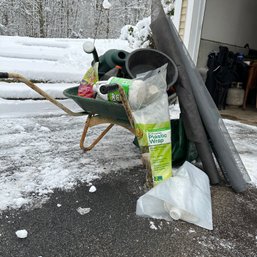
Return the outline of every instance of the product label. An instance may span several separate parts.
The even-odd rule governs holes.
[[[171,154],[171,131],[172,130],[163,128],[164,129],[158,129],[147,131],[147,136],[149,148],[151,166],[154,184],[155,185],[163,181],[171,176],[172,169]]]
[[[169,129],[170,130],[166,130],[148,131],[147,133],[148,145],[150,146],[162,144],[166,144],[171,142],[171,130]]]
[[[140,147],[141,146],[145,146],[154,145],[159,142],[159,143],[163,141],[161,140],[165,140],[162,142],[166,142],[166,143],[171,141],[171,135],[169,134],[171,129],[170,126],[170,122],[169,120],[167,121],[161,122],[157,124],[150,124],[136,123],[135,125],[136,129],[138,129],[143,132],[143,136],[142,137],[138,139]]]
[[[153,178],[154,186],[172,176],[172,153],[171,138],[171,134],[170,121],[165,121],[167,122],[163,122],[155,124],[147,124],[137,123],[136,128],[140,129],[143,133],[143,137],[138,139],[140,147],[147,147],[149,151],[150,157],[151,170]]]
[[[153,179],[155,185],[171,177],[172,173],[172,169],[171,150],[171,145],[170,143],[168,144],[151,146],[149,147],[150,159],[151,166]]]
[[[123,89],[125,93],[125,94],[128,98],[129,87],[132,83],[132,80],[130,79],[121,78],[117,77],[112,77],[108,82],[109,84],[116,83],[120,85]],[[108,93],[108,100],[112,102],[121,102],[119,91],[118,90],[110,93]]]

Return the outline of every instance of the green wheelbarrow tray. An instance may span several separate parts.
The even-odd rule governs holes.
[[[115,120],[128,122],[128,117],[124,108],[122,104],[116,103],[111,102],[99,99],[89,98],[78,96],[78,87],[74,87],[63,90],[63,94],[67,97],[72,99],[88,114],[95,115],[99,115],[103,117],[109,118]]]
[[[67,97],[75,101],[88,115],[81,138],[80,143],[80,148],[84,150],[84,151],[88,151],[92,149],[107,133],[114,125],[118,125],[123,127],[127,129],[135,135],[138,135],[134,129],[134,122],[131,115],[131,111],[125,96],[123,89],[120,86],[119,89],[121,95],[122,103],[116,103],[103,100],[99,99],[89,98],[78,96],[78,86],[76,87],[69,88],[63,91],[63,94]],[[92,144],[87,147],[84,146],[85,139],[89,128],[96,126],[101,124],[109,124],[106,129],[103,130],[98,137],[94,140]]]

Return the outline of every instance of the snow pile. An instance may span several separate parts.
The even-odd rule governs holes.
[[[86,54],[83,50],[82,46],[85,40],[86,39],[47,39],[23,37],[16,37],[0,36],[0,62],[1,72],[17,72],[30,79],[42,81],[59,82],[74,82],[78,83],[81,79],[86,70],[90,67],[92,59],[92,55]],[[100,39],[96,41],[96,48],[100,56],[115,45],[115,49],[122,49],[128,51],[132,50],[124,40],[110,39]]]
[[[0,97],[4,98],[13,99],[39,99],[43,98],[42,96],[23,83],[6,83],[2,82],[0,88]],[[64,90],[68,88],[78,86],[77,82],[73,84],[69,83],[54,83],[48,84],[40,83],[36,83],[37,86],[49,95],[55,98],[66,98],[63,94],[63,90]]]
[[[151,21],[151,16],[144,18],[141,20],[135,25],[126,25],[122,27],[120,35],[120,39],[129,41],[128,42],[130,47],[135,48],[142,48],[153,47],[153,43],[151,31],[150,27]],[[172,18],[174,14],[174,1],[172,0],[171,1],[161,0],[164,10],[165,13]]]
[[[238,151],[241,158],[251,179],[251,183],[256,186],[257,186],[257,161],[256,163],[257,155],[256,151],[257,139],[257,127],[255,126],[248,125],[233,121],[229,120],[224,120],[224,122],[227,128],[235,146]]]
[[[137,23],[135,26],[129,25],[124,26],[121,30],[121,32],[120,39],[127,40],[129,43],[130,47],[135,48],[145,48],[151,45],[151,32],[150,27],[149,27],[151,22],[150,17],[147,17]]]
[[[58,114],[65,114],[64,111],[63,111],[56,106],[49,102],[50,101],[44,100],[40,101],[30,100],[22,101],[24,100],[7,100],[0,98],[0,117],[3,118],[5,117],[10,118],[11,116],[16,117],[21,117],[26,116],[26,117],[34,115],[40,116],[45,115],[52,115],[53,113]],[[79,112],[83,111],[74,101],[70,99],[65,99],[67,100],[60,100],[61,103],[71,110],[75,112]],[[62,94],[62,90],[55,95],[51,95],[54,97],[58,97],[58,95]],[[26,93],[22,93],[21,95],[26,97]]]
[[[112,5],[110,3],[108,0],[104,0],[102,4],[103,8],[106,9],[110,9]]]

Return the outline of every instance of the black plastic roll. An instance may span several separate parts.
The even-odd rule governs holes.
[[[0,72],[0,78],[8,78],[9,76],[7,72]]]

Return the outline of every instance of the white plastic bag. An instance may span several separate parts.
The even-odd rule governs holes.
[[[136,214],[140,216],[160,219],[164,219],[168,221],[172,221],[172,218],[176,220],[180,219],[207,229],[211,230],[213,229],[212,218],[212,212],[210,188],[208,176],[202,171],[188,162],[185,162],[174,175],[174,176],[159,184],[138,199],[136,210]]]
[[[135,128],[142,132],[142,137],[137,138],[142,154],[148,154],[148,158],[150,162],[149,168],[152,178],[151,182],[154,186],[171,177],[172,173],[172,161],[171,156],[172,152],[171,139],[171,133],[168,101],[166,77],[167,71],[167,63],[159,68],[139,75],[132,83],[129,89],[129,102],[132,110],[132,114],[135,121]]]

